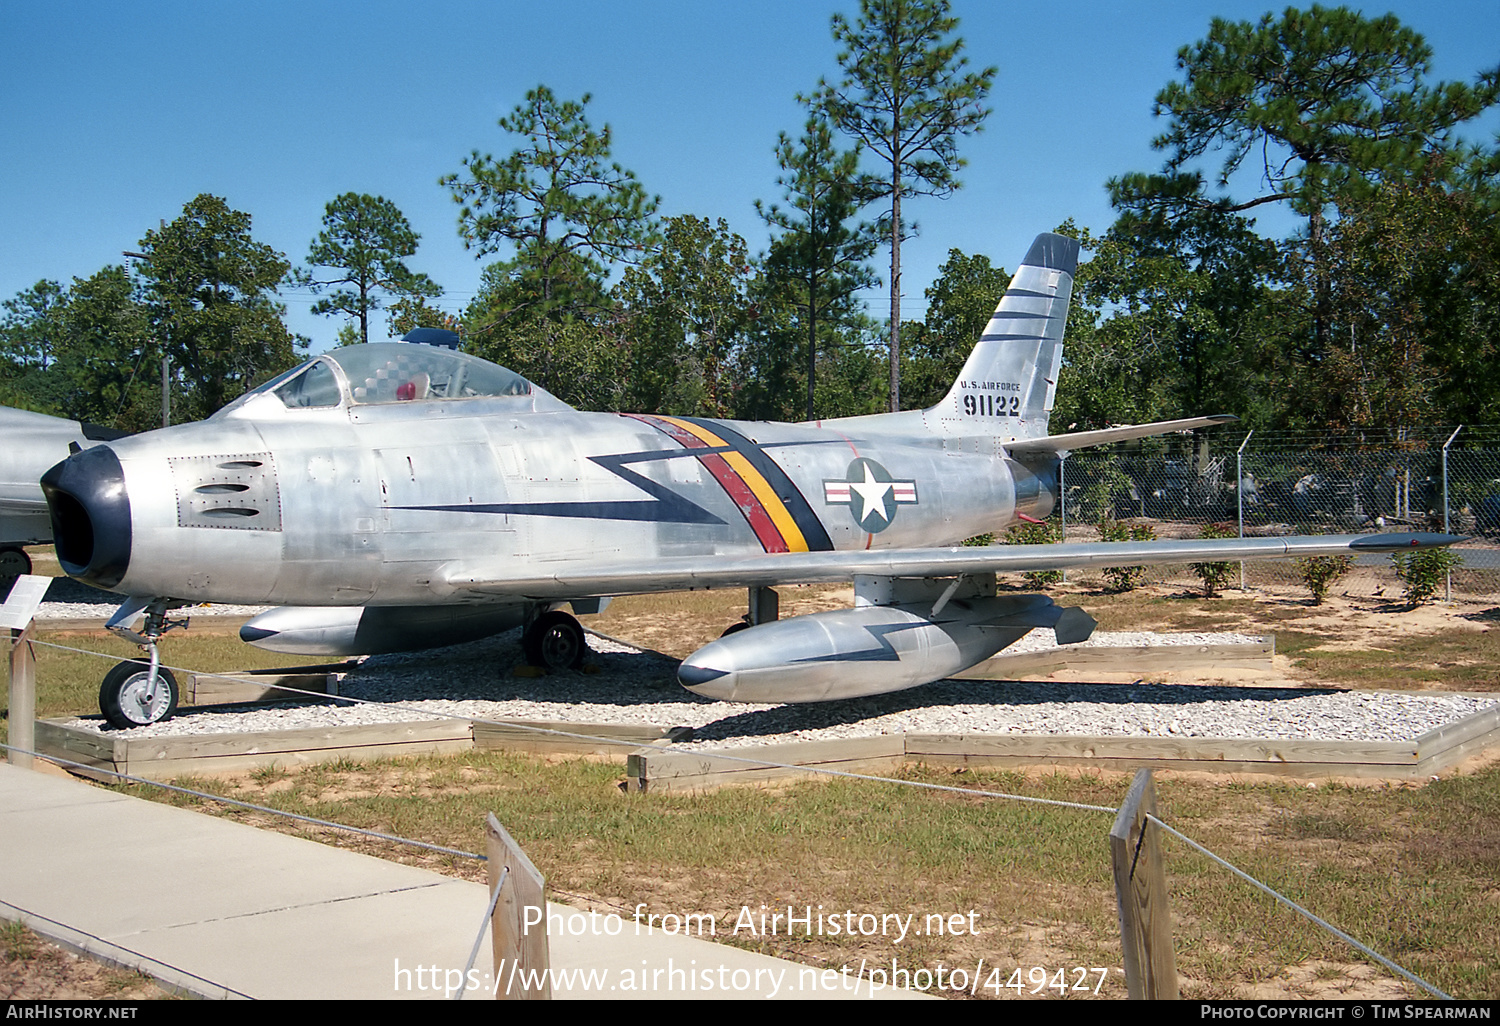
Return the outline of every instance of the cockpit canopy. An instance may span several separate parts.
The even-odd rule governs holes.
[[[435,346],[405,342],[353,345],[332,350],[259,386],[220,411],[221,415],[239,408],[255,396],[272,393],[289,409],[337,407],[346,403],[356,405],[467,399],[486,397],[532,397],[534,388],[525,378],[505,368],[473,356]]]

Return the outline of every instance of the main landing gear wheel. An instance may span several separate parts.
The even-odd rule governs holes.
[[[580,668],[588,651],[582,626],[574,617],[565,612],[554,610],[543,614],[527,629],[522,640],[524,653],[529,664],[551,671]]]
[[[747,629],[751,626],[748,622],[741,620],[728,626],[719,637],[723,638]]]
[[[154,693],[149,692],[150,664],[142,661],[127,661],[117,665],[105,676],[99,694],[99,702],[102,713],[111,724],[122,729],[151,724],[171,717],[177,709],[179,694],[175,676],[165,667],[159,667]]]
[[[7,595],[19,576],[30,574],[32,570],[32,563],[28,555],[23,549],[11,547],[0,549],[0,599]]]

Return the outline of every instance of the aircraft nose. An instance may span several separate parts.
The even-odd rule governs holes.
[[[63,570],[75,578],[108,590],[121,582],[129,566],[132,539],[130,505],[122,466],[116,453],[107,445],[98,445],[72,455],[43,474],[40,484],[49,506],[56,551]]]

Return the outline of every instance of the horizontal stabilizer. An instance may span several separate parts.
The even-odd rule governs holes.
[[[1064,453],[1075,449],[1219,425],[1238,420],[1234,415],[1215,415],[1138,425],[1127,425],[1111,428],[1054,435],[1005,443],[1005,447],[1014,455],[1031,452]]]

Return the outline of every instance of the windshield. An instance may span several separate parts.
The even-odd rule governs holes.
[[[319,359],[306,370],[273,390],[287,408],[331,407],[339,405],[342,395],[333,368],[327,361]]]
[[[532,394],[530,383],[512,371],[480,359],[446,349],[411,343],[374,343],[340,348],[324,355],[335,362],[344,371],[354,403],[384,403],[438,399],[458,399],[488,396],[524,396]]]
[[[350,397],[357,405],[443,399],[461,399],[491,396],[532,396],[532,386],[526,379],[509,370],[476,357],[423,344],[400,342],[356,345],[336,349],[289,370],[251,390],[213,415],[217,417],[238,409],[253,397],[272,391],[289,409],[338,407],[344,395],[332,365],[336,364],[348,382]]]

